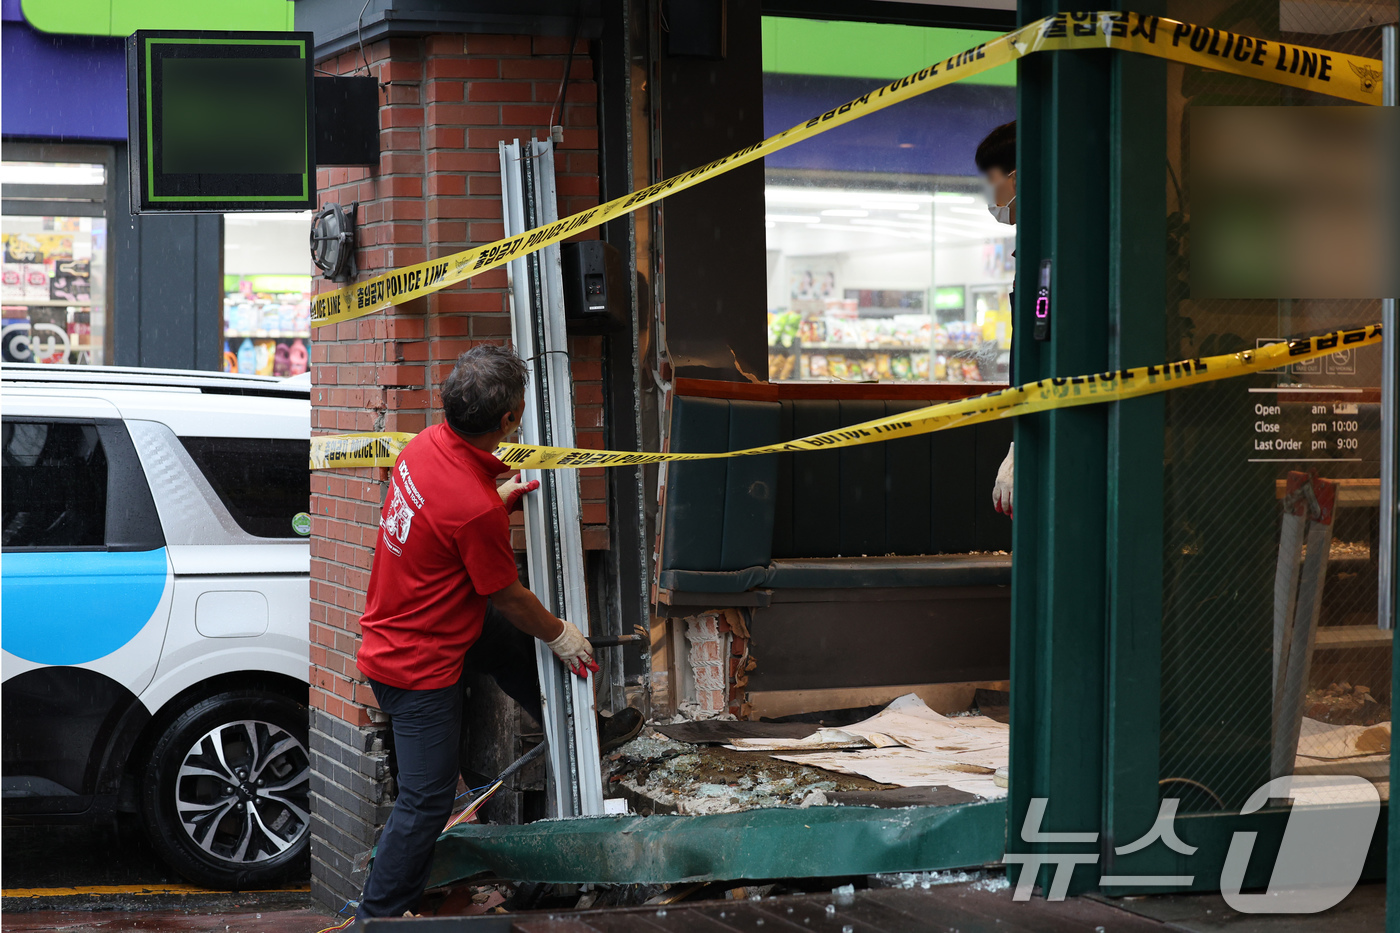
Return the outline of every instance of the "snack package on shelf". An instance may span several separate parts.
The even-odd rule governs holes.
[[[23,265],[18,263],[4,263],[0,275],[0,298],[7,299],[21,299],[25,297],[23,278]]]
[[[843,380],[849,378],[849,372],[847,360],[844,356],[837,354],[827,356],[829,374],[830,378]]]
[[[792,379],[797,359],[797,353],[770,353],[768,357],[769,367],[769,381],[786,380]]]
[[[794,311],[771,311],[768,316],[768,340],[769,346],[790,348],[798,337],[798,333],[801,317],[799,313]]]
[[[805,366],[804,378],[821,379],[829,378],[828,359],[826,355],[818,353],[802,354]]]
[[[24,297],[28,299],[42,301],[50,299],[49,279],[44,263],[25,263],[23,267]]]
[[[908,346],[927,347],[934,332],[934,324],[927,315],[916,315],[902,314],[892,317],[892,342]]]
[[[803,344],[818,343],[823,343],[827,341],[827,331],[825,320],[820,317],[812,317],[803,320],[799,326],[799,339]]]
[[[90,284],[91,266],[90,261],[84,260],[65,259],[54,261],[52,274],[49,283],[49,296],[51,300],[70,301],[77,303],[88,303],[91,299],[91,288]]]
[[[890,366],[893,377],[896,380],[902,381],[911,379],[913,370],[910,356],[906,355],[895,355],[890,358]]]
[[[6,234],[0,235],[0,242],[3,242],[3,261],[6,263],[23,264],[43,262],[44,250],[36,234]]]
[[[67,328],[70,344],[74,351],[87,351],[91,349],[91,312],[86,310],[76,310],[70,312],[68,316]]]

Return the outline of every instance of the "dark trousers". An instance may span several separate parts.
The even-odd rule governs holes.
[[[434,845],[452,812],[461,765],[459,751],[466,676],[454,686],[427,690],[402,689],[369,680],[378,704],[391,718],[399,794],[381,835],[357,917],[396,917],[416,907],[429,878]],[[540,692],[535,662],[534,640],[511,625],[499,612],[488,606],[481,637],[465,654],[464,673],[490,674],[501,688],[538,721],[542,720]]]

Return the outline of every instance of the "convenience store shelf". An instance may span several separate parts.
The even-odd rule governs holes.
[[[12,306],[62,307],[74,307],[89,308],[93,306],[93,302],[88,301],[53,299],[34,299],[0,298],[0,305]]]
[[[877,345],[867,345],[824,343],[803,343],[793,348],[803,351],[817,351],[824,352],[829,351],[852,352],[915,352],[926,353],[930,352],[930,348],[926,346],[889,344]]]
[[[261,339],[309,339],[311,335],[309,331],[251,330],[253,331],[225,331],[223,336],[227,339],[240,339],[244,338]]]
[[[825,343],[803,343],[785,347],[770,344],[768,352],[791,352],[795,351],[830,352],[884,352],[927,353],[931,351],[928,346],[917,345],[882,344],[872,345]],[[977,347],[965,346],[938,346],[931,349],[935,352],[944,353],[962,353],[975,351]]]

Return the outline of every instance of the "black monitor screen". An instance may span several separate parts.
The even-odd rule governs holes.
[[[311,35],[306,33],[237,33],[138,31],[128,42],[128,70],[132,83],[132,137],[133,207],[141,211],[293,210],[314,207],[314,155],[312,148]]]

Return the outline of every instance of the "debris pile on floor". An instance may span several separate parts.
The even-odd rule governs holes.
[[[736,739],[728,748],[780,752],[773,757],[903,787],[944,786],[988,799],[1005,796],[1005,788],[996,781],[996,772],[1009,762],[1009,726],[981,715],[946,717],[932,710],[917,695],[907,693],[867,720],[838,728],[824,728],[803,739]]]
[[[662,725],[661,729],[696,740],[696,744],[679,741],[652,729],[617,751],[605,763],[609,785],[631,799],[638,812],[674,812],[686,815],[729,812],[765,807],[829,805],[833,804],[903,806],[996,798],[1006,794],[995,773],[1007,764],[1009,741],[1008,725],[981,715],[942,716],[911,693],[861,722],[835,727],[739,722],[715,722]],[[902,788],[934,789],[945,789],[943,796],[917,800]],[[891,797],[882,803],[874,791]]]
[[[836,774],[797,763],[776,761],[767,754],[739,751],[723,747],[680,743],[650,729],[608,757],[605,775],[612,790],[621,789],[639,813],[672,812],[687,815],[732,812],[764,807],[825,805],[827,792],[880,790],[887,786],[861,777]]]
[[[1344,681],[1331,683],[1327,688],[1310,690],[1307,695],[1306,716],[1324,723],[1369,726],[1391,720],[1390,705],[1379,702],[1365,685],[1354,685]]]

